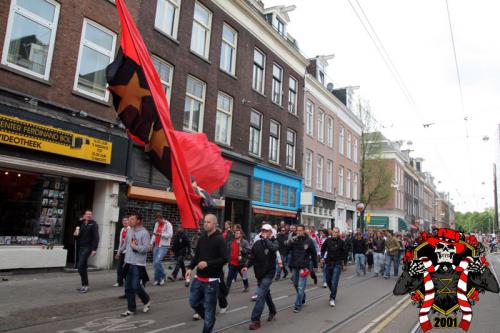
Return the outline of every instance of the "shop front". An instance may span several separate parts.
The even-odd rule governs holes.
[[[249,235],[251,231],[250,223],[251,219],[250,202],[251,189],[253,169],[253,165],[243,160],[237,160],[233,158],[230,173],[227,181],[223,189],[223,193],[225,201],[224,215],[223,220],[230,220],[232,223],[241,225],[245,234]]]
[[[264,222],[274,225],[278,225],[282,220],[290,224],[294,224],[298,222],[297,217],[299,214],[301,186],[302,186],[302,179],[294,175],[275,169],[260,165],[254,167],[253,179],[252,214],[251,232],[255,233]]]
[[[112,130],[101,123],[53,110],[36,109],[29,111],[0,103],[0,270],[63,267],[74,262],[75,250],[73,232],[85,209],[92,209],[100,230],[101,238],[97,255],[88,264],[100,267],[109,267],[112,262],[112,254],[109,250],[109,238],[115,237],[110,231],[114,229],[118,213],[117,200],[119,183],[125,181],[125,163],[121,158],[126,157],[127,138],[121,130]]]

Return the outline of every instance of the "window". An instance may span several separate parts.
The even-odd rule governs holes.
[[[314,105],[309,101],[307,101],[306,106],[306,134],[313,136],[313,128],[314,110]]]
[[[170,106],[171,94],[171,86],[173,74],[173,66],[169,64],[163,60],[153,55],[152,57],[153,64],[158,73],[168,101]]]
[[[313,186],[312,185],[312,166],[313,152],[307,149],[305,155],[305,167],[304,171],[305,185],[309,187]]]
[[[286,156],[286,167],[293,169],[295,168],[295,155],[296,137],[296,133],[292,130],[288,129],[287,132]]]
[[[318,141],[323,143],[324,141],[324,120],[325,116],[324,112],[320,111],[318,113],[317,125],[318,127]]]
[[[279,163],[279,159],[280,139],[280,124],[277,122],[271,119],[270,128],[269,152],[269,160],[276,163]]]
[[[344,193],[344,175],[343,177],[344,172],[344,168],[341,166],[339,167],[338,176],[338,195],[343,195]]]
[[[352,133],[348,132],[347,137],[347,157],[351,159],[352,157],[352,139],[351,134]]]
[[[357,200],[358,198],[358,174],[356,173],[354,173],[353,178],[352,196],[353,199]]]
[[[346,175],[346,181],[345,196],[348,198],[352,197],[351,196],[351,171],[349,170],[347,170]]]
[[[289,77],[289,86],[288,107],[288,111],[293,114],[297,114],[297,92],[298,84],[297,80],[292,77]]]
[[[107,101],[109,93],[106,88],[107,84],[106,77],[106,68],[113,60],[115,48],[116,34],[92,21],[84,19],[81,41],[75,80],[74,89],[89,96]]]
[[[200,132],[202,131],[203,120],[205,99],[205,93],[206,85],[201,81],[190,76],[188,76],[187,81],[186,97],[185,102],[184,113],[183,128],[185,131]]]
[[[191,45],[191,50],[197,54],[203,57],[208,59],[209,55],[209,50],[211,27],[212,13],[206,8],[196,1],[194,11],[194,17],[192,30]]]
[[[283,70],[282,68],[275,64],[273,64],[273,70],[272,91],[272,101],[278,105],[282,105],[282,88]]]
[[[236,52],[237,48],[237,32],[228,25],[224,23],[223,25],[222,38],[221,49],[220,68],[225,71],[229,73],[234,75],[235,73]]]
[[[226,94],[219,92],[217,102],[216,124],[215,135],[215,141],[223,144],[230,145],[231,143],[232,111],[233,113],[233,98]]]
[[[339,139],[339,150],[340,154],[344,154],[344,127],[342,127],[340,128]]]
[[[334,140],[334,129],[333,118],[331,117],[327,117],[327,146],[333,148]]]
[[[287,186],[282,186],[282,190],[281,201],[282,206],[289,206],[288,196],[289,194],[289,187]]]
[[[260,156],[261,152],[261,143],[262,121],[262,114],[252,109],[250,117],[250,126],[249,149],[249,153],[254,154],[252,155]]]
[[[49,79],[50,70],[58,21],[60,6],[58,2],[50,0],[12,0],[5,39],[1,63],[6,65],[45,80]]]
[[[327,178],[326,187],[326,191],[331,193],[333,188],[333,161],[329,160],[327,162]]]
[[[323,71],[319,70],[318,71],[318,80],[323,86],[325,83],[325,75]]]
[[[284,24],[279,18],[275,17],[275,19],[273,21],[273,27],[277,30],[280,35],[284,36],[285,31],[284,30]]]
[[[154,24],[155,28],[173,38],[177,40],[177,34],[179,18],[180,10],[180,0],[157,0],[157,4]]]
[[[280,204],[280,184],[276,183],[273,183],[272,190],[273,188],[272,198],[273,196],[272,202],[273,204],[278,205]]]
[[[323,188],[323,163],[324,159],[323,156],[319,155],[318,154],[318,158],[316,166],[316,187],[318,190],[322,190]]]
[[[357,163],[358,161],[358,139],[356,138],[354,138],[354,144],[353,157],[353,161]]]
[[[263,94],[264,92],[265,67],[265,63],[266,57],[260,50],[254,48],[254,54],[253,73],[252,88],[257,91]]]

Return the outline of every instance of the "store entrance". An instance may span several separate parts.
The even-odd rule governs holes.
[[[245,200],[231,198],[225,197],[225,209],[224,214],[225,220],[230,220],[234,224],[240,224],[245,234],[249,236],[249,201]]]
[[[81,217],[86,209],[92,209],[94,193],[94,180],[78,179],[71,178],[69,181],[68,194],[69,192],[66,212],[64,234],[64,241],[63,239],[64,248],[68,250],[67,261],[68,266],[73,266],[75,263],[75,240],[73,236],[73,232],[78,224]]]

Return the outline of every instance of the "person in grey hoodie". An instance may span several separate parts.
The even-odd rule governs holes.
[[[132,213],[129,217],[129,222],[130,228],[127,234],[125,242],[118,251],[119,254],[125,250],[124,268],[125,276],[125,292],[127,299],[127,310],[120,315],[124,317],[134,315],[136,311],[136,293],[144,304],[143,312],[149,312],[151,304],[150,297],[145,290],[141,283],[145,276],[147,276],[146,269],[146,258],[150,248],[150,236],[148,232],[142,225],[142,218],[140,214],[136,213]]]

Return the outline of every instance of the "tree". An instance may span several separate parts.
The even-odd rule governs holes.
[[[381,205],[386,203],[390,197],[391,193],[391,186],[393,177],[392,172],[383,158],[383,150],[385,138],[377,128],[377,123],[370,111],[369,107],[365,107],[359,102],[359,112],[363,125],[361,144],[361,156],[360,160],[361,166],[361,195],[360,200],[367,208],[370,204]],[[360,214],[360,225],[362,230],[364,230],[364,209]]]
[[[491,233],[498,230],[493,230],[494,224],[494,213],[492,209],[490,209],[483,212],[465,212],[467,213],[456,212],[455,219],[456,217],[456,222],[459,227],[462,227],[465,232],[478,233]]]

